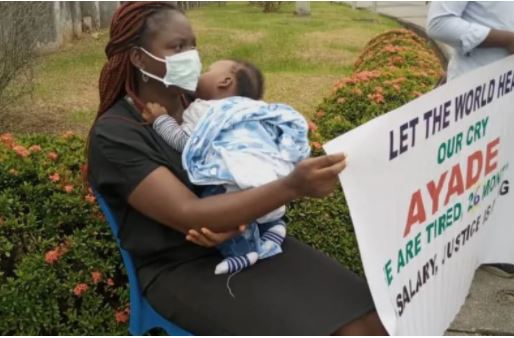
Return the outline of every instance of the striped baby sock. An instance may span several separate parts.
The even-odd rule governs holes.
[[[255,252],[251,252],[245,255],[234,257],[229,257],[225,258],[222,262],[217,265],[215,269],[215,274],[217,275],[230,273],[234,273],[242,270],[250,266],[254,265],[258,258],[258,254]]]
[[[264,242],[263,246],[268,246],[273,245],[272,243],[276,244],[276,245],[280,246],[284,240],[286,235],[286,228],[285,226],[281,224],[277,224],[269,229],[261,236],[261,240]],[[268,243],[266,242],[272,242],[270,243],[266,244]]]

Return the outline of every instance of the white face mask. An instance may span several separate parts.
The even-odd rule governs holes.
[[[202,67],[199,55],[196,49],[194,49],[169,56],[167,56],[163,59],[157,57],[141,47],[138,47],[149,56],[158,61],[165,63],[166,67],[166,73],[163,78],[161,78],[142,69],[139,69],[143,74],[147,76],[163,83],[166,87],[171,86],[176,86],[189,91],[193,92],[196,90]]]

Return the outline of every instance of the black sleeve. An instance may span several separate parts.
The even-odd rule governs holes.
[[[106,191],[109,195],[114,194],[126,200],[139,183],[153,171],[160,166],[166,164],[159,152],[152,146],[152,141],[149,137],[147,127],[135,122],[118,119],[101,119],[96,124],[91,134],[89,154],[90,180],[94,187],[103,195]]]

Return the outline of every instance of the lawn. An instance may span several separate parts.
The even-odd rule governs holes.
[[[399,26],[396,22],[366,11],[352,9],[345,5],[322,2],[311,2],[312,15],[308,17],[297,17],[293,15],[294,3],[284,3],[278,13],[262,13],[260,8],[246,3],[227,2],[225,6],[209,4],[187,12],[198,39],[198,45],[204,67],[220,58],[236,58],[250,60],[263,70],[266,78],[266,89],[265,100],[288,103],[307,116],[311,115],[336,80],[351,72],[353,63],[364,46],[374,35]],[[105,60],[103,49],[108,38],[108,31],[102,31],[96,36],[87,36],[64,47],[58,52],[40,57],[35,72],[35,89],[31,96],[11,108],[11,112],[2,129],[18,132],[22,131],[59,133],[70,129],[81,134],[86,133],[95,114],[98,103],[97,83],[100,70]]]

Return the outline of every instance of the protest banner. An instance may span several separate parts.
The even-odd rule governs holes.
[[[348,155],[348,165],[340,176],[357,237],[365,273],[379,314],[389,334],[412,335],[439,335],[444,333],[460,309],[468,293],[476,268],[484,263],[514,263],[514,165],[514,55],[464,75],[397,109],[373,120],[327,143],[324,147],[328,154],[344,152]]]

